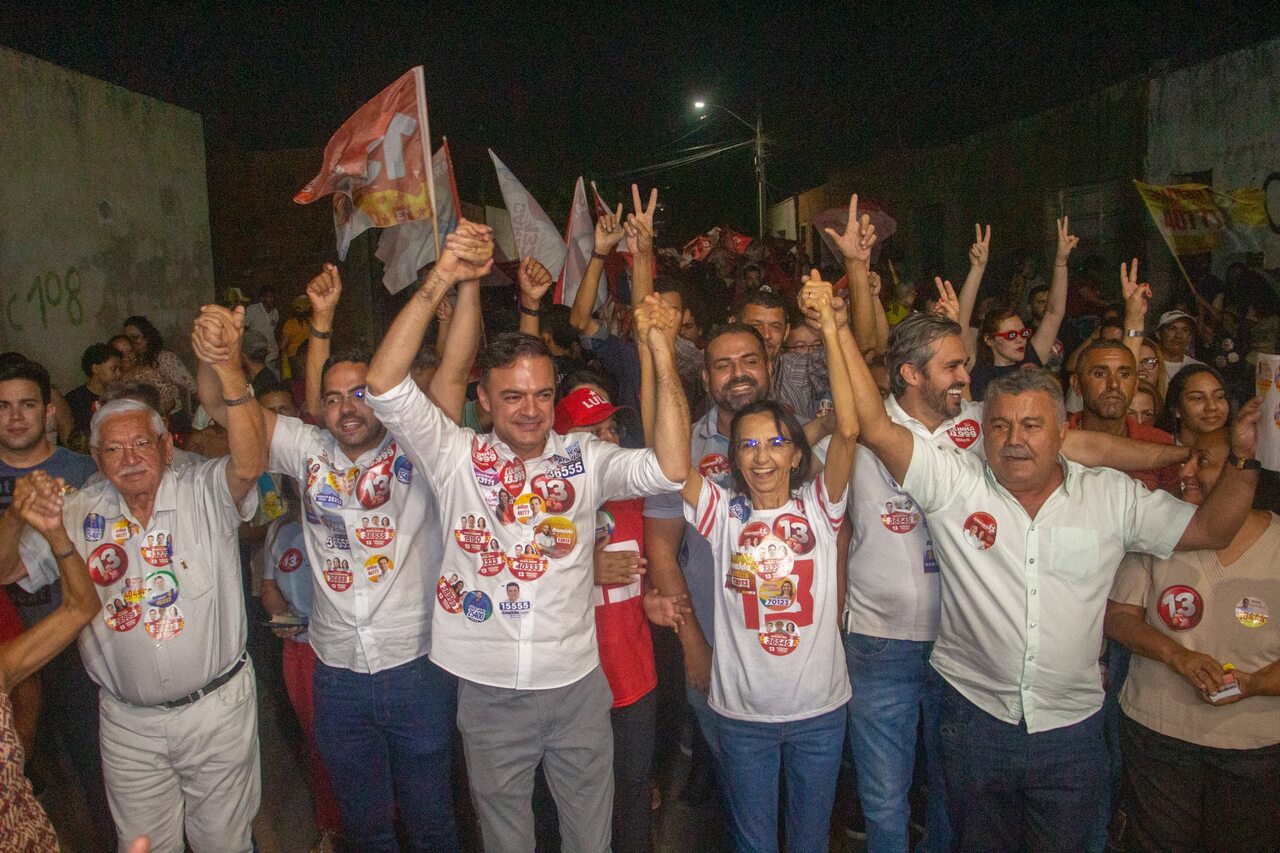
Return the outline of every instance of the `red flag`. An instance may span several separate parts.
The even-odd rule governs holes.
[[[361,107],[341,126],[326,145],[322,170],[294,196],[295,202],[306,204],[332,192],[339,257],[344,258],[351,239],[369,227],[387,227],[414,220],[432,220],[435,205],[427,149],[429,130],[422,66],[413,68]]]

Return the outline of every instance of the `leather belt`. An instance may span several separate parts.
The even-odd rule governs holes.
[[[175,700],[160,703],[159,707],[170,709],[182,707],[193,703],[214,691],[232,679],[243,667],[247,661],[247,652],[243,652],[234,665],[226,672],[218,676],[197,691]]]

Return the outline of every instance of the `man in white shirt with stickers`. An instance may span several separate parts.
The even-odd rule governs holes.
[[[369,354],[354,349],[329,357],[329,342],[342,285],[336,268],[328,264],[306,289],[313,308],[307,370],[320,373],[320,416],[324,429],[264,409],[270,452],[268,470],[295,478],[301,488],[306,549],[314,583],[314,608],[309,624],[310,642],[318,658],[313,677],[315,738],[338,800],[344,839],[364,852],[393,853],[400,850],[394,827],[397,808],[409,830],[411,849],[450,851],[460,849],[452,809],[452,738],[457,680],[428,660],[431,634],[430,606],[440,569],[442,537],[437,505],[430,486],[364,400]],[[196,349],[219,351],[221,342],[197,320]],[[217,421],[221,410],[208,391],[201,372],[201,402]],[[456,272],[455,258],[446,253],[436,268]]]
[[[259,807],[260,775],[254,673],[245,653],[246,621],[236,538],[242,521],[251,518],[256,507],[256,482],[267,460],[263,421],[240,365],[239,343],[244,314],[220,310],[228,358],[216,367],[213,380],[219,399],[225,399],[230,456],[190,465],[178,476],[171,467],[172,441],[159,415],[144,403],[124,398],[104,404],[92,418],[90,446],[106,480],[64,497],[63,517],[74,547],[83,555],[102,600],[103,612],[80,637],[80,653],[90,675],[102,688],[99,705],[103,773],[122,851],[136,836],[149,835],[152,851],[182,851],[184,834],[199,850],[251,851],[251,822]],[[0,552],[21,557],[16,576],[7,577],[30,591],[57,580],[56,558],[42,538],[27,529],[19,543],[4,537]]]
[[[477,527],[448,536],[433,618],[432,659],[459,677],[458,724],[464,740],[471,787],[487,849],[532,852],[534,835],[531,801],[534,772],[540,761],[558,806],[562,834],[567,850],[602,851],[609,848],[613,789],[612,766],[611,691],[599,664],[594,625],[592,557],[596,512],[604,501],[674,490],[687,474],[687,456],[672,452],[688,429],[687,405],[673,359],[678,314],[652,295],[638,309],[659,317],[648,343],[654,352],[657,394],[654,450],[627,450],[589,435],[562,437],[553,432],[554,366],[540,339],[515,333],[496,337],[481,361],[480,404],[493,415],[494,431],[482,436],[456,425],[412,383],[408,368],[438,304],[454,282],[433,274],[407,303],[380,346],[368,372],[369,403],[434,483],[443,522],[475,515]],[[489,268],[493,247],[491,229],[465,222],[447,238],[445,250],[482,269]],[[513,581],[527,607],[501,609]],[[482,559],[495,538],[508,556],[501,562]],[[553,500],[558,513],[544,511]]]
[[[1096,663],[1102,615],[1115,566],[1126,550],[1160,554],[1226,544],[1248,511],[1257,474],[1239,471],[1222,479],[1207,512],[1146,488],[1116,470],[1084,467],[1061,457],[1066,416],[1059,385],[1043,370],[1020,370],[991,382],[980,425],[985,457],[937,446],[931,437],[892,421],[863,362],[858,359],[853,375],[863,441],[880,458],[889,476],[901,483],[923,513],[941,570],[940,621],[928,677],[941,692],[941,744],[952,833],[960,849],[1086,849],[1105,786],[1107,757],[1101,727],[1102,686]],[[1257,406],[1237,430],[1238,454],[1252,455]]]

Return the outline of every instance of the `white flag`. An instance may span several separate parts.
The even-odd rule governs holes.
[[[435,242],[431,220],[413,220],[382,230],[375,255],[384,265],[383,283],[390,293],[394,294],[417,281],[418,271],[436,259]],[[446,143],[432,157],[432,178],[434,187],[435,207],[441,244],[447,234],[457,229],[458,215],[455,207],[451,165]]]
[[[493,151],[489,150],[496,170],[503,199],[511,219],[511,225],[518,254],[522,258],[532,256],[547,268],[553,278],[558,278],[564,266],[567,250],[563,239],[544,211],[513,174],[499,159]]]
[[[567,231],[567,255],[562,276],[556,284],[555,303],[572,306],[594,250],[594,226],[586,196],[583,178],[579,177],[576,184]],[[593,312],[598,311],[605,301],[607,287],[600,286],[597,291]]]

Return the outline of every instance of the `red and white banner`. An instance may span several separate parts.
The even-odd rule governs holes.
[[[556,279],[564,268],[567,250],[563,239],[545,212],[538,203],[490,148],[489,153],[494,164],[505,205],[510,217],[518,258],[535,257]]]
[[[429,128],[422,66],[414,67],[355,112],[335,133],[326,146],[322,170],[293,197],[296,203],[306,204],[332,192],[339,258],[344,259],[351,239],[371,227],[388,227],[414,220],[432,220],[434,208],[434,190],[427,171]]]
[[[420,270],[436,260],[436,238],[431,220],[414,220],[384,230],[380,236],[376,256],[384,263],[383,284],[391,294],[395,294],[416,281]],[[447,138],[432,157],[432,176],[434,187],[436,223],[439,238],[442,244],[445,236],[458,228],[460,206]]]
[[[683,257],[695,261],[704,261],[716,247],[723,248],[735,254],[742,254],[753,241],[751,237],[741,234],[726,226],[716,226],[685,244],[681,253]]]

